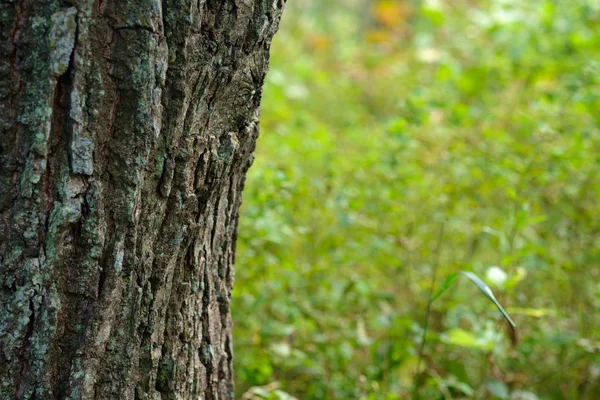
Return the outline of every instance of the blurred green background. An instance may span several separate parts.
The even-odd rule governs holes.
[[[233,306],[237,399],[600,399],[600,3],[595,0],[423,0],[290,0],[272,47],[272,61],[264,91],[261,120],[262,134],[246,186],[240,228]],[[518,325],[520,341],[513,347],[500,313],[467,279],[459,279],[430,307],[426,342],[420,355],[428,301],[449,275],[460,270],[471,271],[484,280]]]

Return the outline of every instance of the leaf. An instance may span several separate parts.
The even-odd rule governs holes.
[[[486,284],[474,274],[470,272],[464,271],[460,271],[460,274],[466,277],[472,281],[481,291],[489,300],[493,302],[502,314],[507,321],[508,321],[512,328],[516,328],[516,325],[500,304],[496,299],[492,291],[487,284]]]
[[[556,311],[552,309],[546,308],[520,308],[512,307],[507,310],[507,313],[509,310],[511,314],[523,315],[536,318],[541,318],[547,316],[552,316],[556,315]]]
[[[484,340],[481,338],[479,338],[467,331],[459,328],[454,328],[447,331],[443,337],[442,335],[442,340],[449,343],[460,346],[465,347],[487,350],[491,350],[493,348],[494,344],[493,340]]]
[[[433,296],[431,300],[431,302],[435,301],[438,298],[447,290],[458,277],[460,273],[456,272],[449,275],[446,280]]]
[[[296,399],[298,398],[294,397],[288,393],[281,390],[275,390],[273,393],[277,396],[276,399],[281,400],[298,400]]]
[[[463,275],[473,282],[480,290],[499,310],[509,324],[509,336],[514,346],[517,342],[517,336],[516,325],[504,309],[497,300],[489,286],[480,279],[473,273],[466,271],[460,271],[455,273],[450,274],[445,281],[432,298],[431,303],[439,297],[449,288],[459,275]]]
[[[474,390],[467,383],[456,381],[447,381],[446,384],[449,388],[450,387],[457,389],[467,396],[471,396],[474,394]]]

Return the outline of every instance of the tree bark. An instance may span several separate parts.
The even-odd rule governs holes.
[[[233,399],[232,345],[229,306],[231,296],[238,212],[244,181],[258,134],[258,111],[271,39],[277,28],[285,0],[63,0],[0,0],[0,399]]]

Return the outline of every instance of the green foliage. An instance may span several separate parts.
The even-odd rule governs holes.
[[[424,399],[593,399],[600,390],[600,200],[600,6],[593,0],[322,1],[298,0],[289,1],[280,32],[276,37],[262,105],[262,132],[254,164],[249,173],[240,223],[233,311],[238,397],[286,398],[286,393],[300,399],[393,399],[419,396]],[[465,269],[482,276],[519,327],[520,341],[514,348],[504,330],[503,318],[486,298],[461,281],[432,306],[422,364],[416,371],[434,265],[440,278]],[[439,254],[435,254],[440,224],[446,227]]]

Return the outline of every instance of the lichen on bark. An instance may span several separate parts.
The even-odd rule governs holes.
[[[0,399],[233,399],[232,343],[229,304],[233,282],[237,221],[242,189],[258,133],[258,112],[269,50],[285,2],[281,0],[190,0],[90,1],[19,0],[0,4]]]

